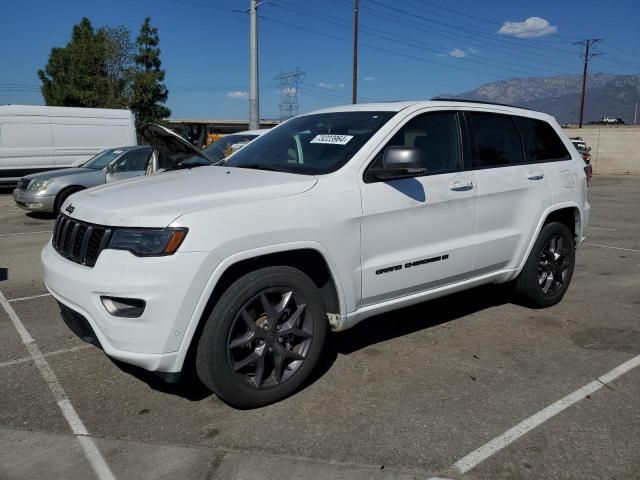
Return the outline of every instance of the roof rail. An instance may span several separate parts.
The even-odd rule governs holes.
[[[501,103],[478,100],[466,99],[455,98],[437,97],[433,97],[430,101],[442,101],[457,102],[472,103],[492,105],[499,106],[503,106],[522,109],[526,110],[535,111],[532,109],[528,108],[510,104]]]

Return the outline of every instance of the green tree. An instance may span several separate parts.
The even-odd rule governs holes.
[[[130,32],[124,27],[104,27],[95,31],[89,19],[83,18],[80,23],[73,27],[71,39],[65,47],[52,48],[48,62],[44,69],[37,72],[42,82],[42,93],[47,105],[115,108],[125,108],[128,104],[130,96],[133,59]]]
[[[137,53],[135,57],[136,69],[133,80],[133,88],[131,108],[136,114],[136,118],[138,125],[151,122],[157,122],[167,117],[171,114],[170,110],[163,105],[168,99],[168,91],[164,83],[165,72],[161,68],[158,29],[151,26],[151,18],[147,17],[142,26],[139,35],[136,40],[137,48]]]

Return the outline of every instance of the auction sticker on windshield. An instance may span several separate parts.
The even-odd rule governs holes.
[[[339,145],[345,145],[354,137],[350,135],[321,134],[314,136],[314,138],[309,142],[312,143],[328,144]]]

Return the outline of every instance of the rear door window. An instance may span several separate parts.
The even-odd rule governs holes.
[[[522,137],[528,162],[535,162],[561,160],[567,160],[571,158],[569,153],[561,140],[553,128],[545,121],[530,118],[520,117],[514,117],[515,120]]]
[[[519,133],[511,116],[499,114],[478,112],[467,112],[471,131],[475,144],[473,159],[473,168],[499,167],[520,164],[524,163],[523,148]]]

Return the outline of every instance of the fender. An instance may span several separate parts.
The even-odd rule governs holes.
[[[583,238],[583,233],[586,227],[583,211],[578,203],[574,201],[567,201],[551,205],[545,210],[539,221],[534,234],[531,238],[530,242],[515,272],[511,278],[516,278],[520,273],[523,268],[538,237],[548,216],[555,211],[567,208],[577,208],[580,215],[580,223],[576,229],[576,234],[579,246],[582,242]]]
[[[346,301],[342,281],[335,263],[328,251],[321,243],[314,241],[299,241],[287,243],[269,245],[238,252],[223,259],[214,269],[201,295],[191,316],[179,348],[180,356],[175,365],[181,370],[184,359],[192,341],[195,332],[201,320],[204,311],[211,295],[219,280],[227,269],[238,262],[264,255],[302,249],[311,249],[320,253],[328,265],[330,273],[335,284],[340,308],[340,314],[334,316],[332,323],[340,324],[345,315],[346,309]]]

